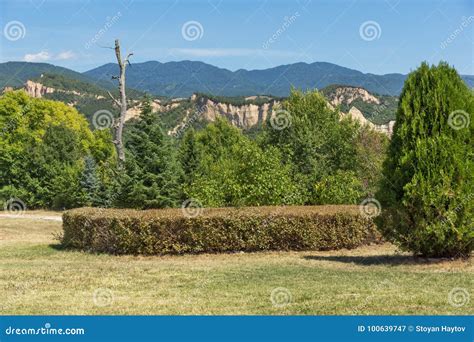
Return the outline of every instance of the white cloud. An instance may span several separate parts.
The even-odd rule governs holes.
[[[31,62],[42,62],[47,61],[51,59],[51,55],[46,51],[41,51],[41,52],[34,54],[26,54],[24,57],[24,61]]]
[[[55,60],[67,60],[72,59],[76,57],[76,55],[71,51],[70,50],[61,52],[56,55],[52,55],[47,51],[43,50],[38,53],[34,54],[26,54],[23,59],[27,62],[43,62]]]
[[[75,58],[77,56],[70,50],[66,51],[64,51],[58,54],[55,59],[58,60],[67,60]]]

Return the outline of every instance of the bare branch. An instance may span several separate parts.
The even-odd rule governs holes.
[[[129,53],[125,59],[124,62],[126,62],[130,63],[129,60],[130,57],[134,55],[133,53]]]
[[[115,104],[120,107],[121,105],[120,101],[119,101],[113,97],[113,95],[109,92],[111,91],[107,91],[108,94]]]

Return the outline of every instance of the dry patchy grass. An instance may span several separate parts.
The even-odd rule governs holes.
[[[312,252],[281,252],[142,257],[99,255],[60,249],[53,235],[61,233],[61,223],[52,221],[0,218],[0,313],[5,314],[473,314],[473,300],[458,307],[449,304],[448,297],[453,288],[460,288],[472,294],[474,271],[472,260],[442,261],[415,259],[398,251],[389,244],[365,247],[350,251]],[[285,288],[291,299],[289,305],[273,306],[270,293],[276,288]]]

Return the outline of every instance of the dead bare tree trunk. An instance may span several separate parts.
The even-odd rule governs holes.
[[[114,102],[120,109],[120,115],[118,121],[114,125],[115,130],[113,142],[115,146],[117,154],[119,167],[123,167],[125,160],[125,154],[122,137],[123,133],[123,128],[126,114],[127,110],[126,87],[126,68],[127,64],[130,64],[129,59],[134,53],[129,53],[126,58],[122,60],[120,48],[120,43],[117,38],[115,41],[115,52],[117,60],[119,67],[119,75],[111,77],[114,79],[118,79],[118,87],[120,96],[120,100],[118,100],[109,92],[110,96]]]

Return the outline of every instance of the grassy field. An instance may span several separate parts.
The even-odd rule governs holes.
[[[61,232],[61,222],[32,219],[0,218],[0,314],[312,314],[474,314],[474,299],[468,300],[474,284],[474,266],[472,260],[456,261],[415,260],[408,255],[400,253],[391,245],[370,246],[350,251],[316,252],[285,252],[151,257],[96,255],[60,249],[54,236]]]

